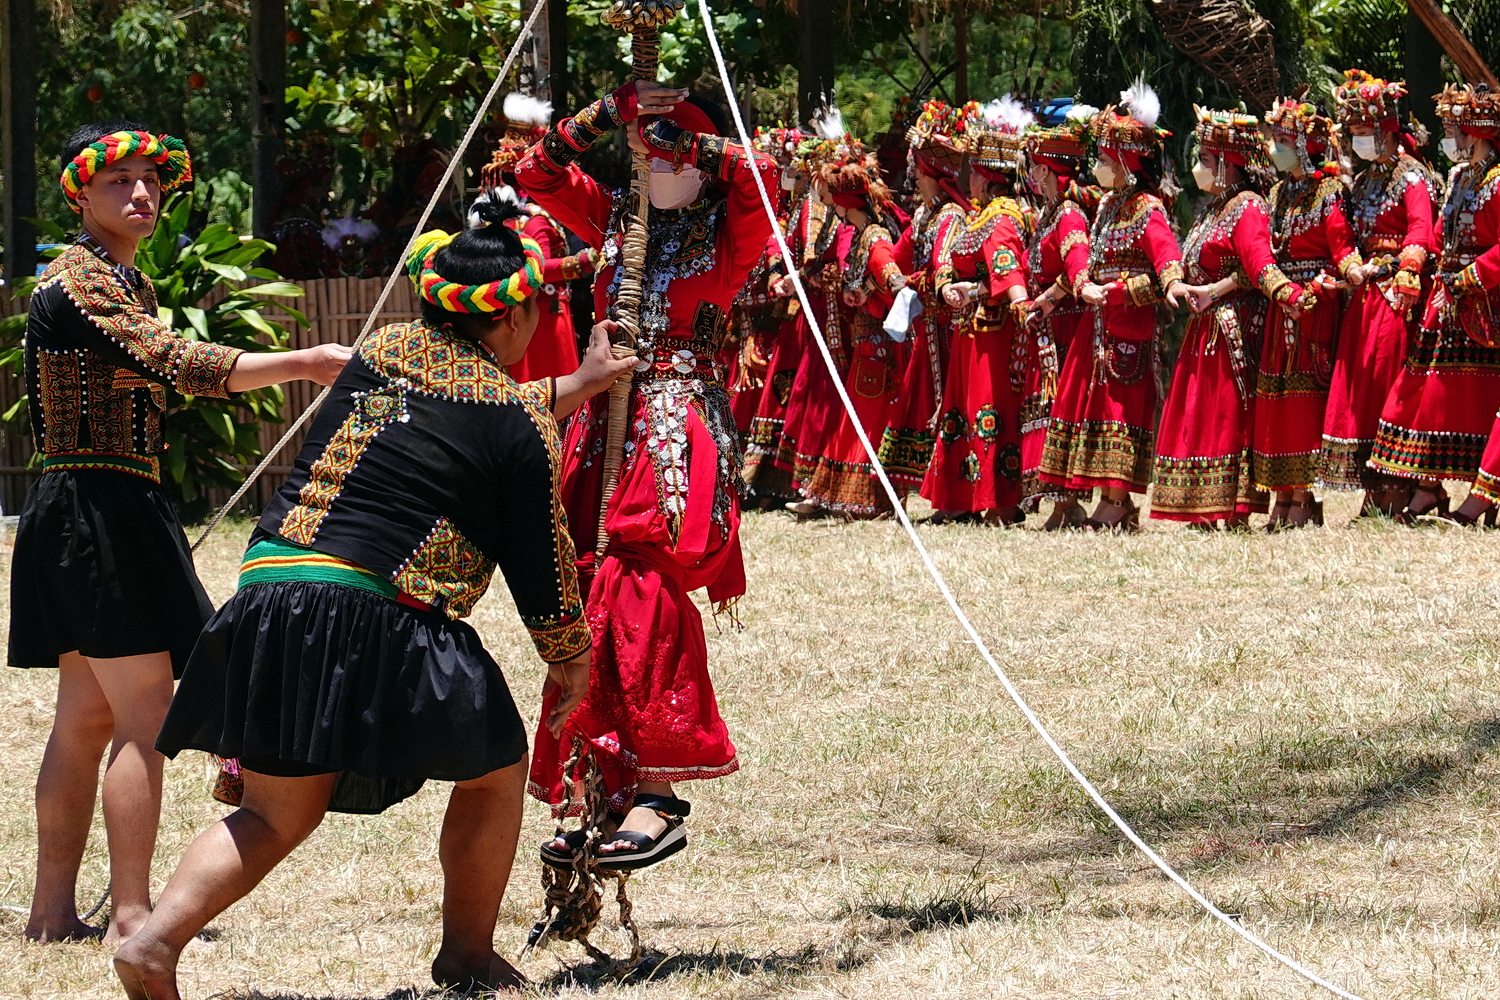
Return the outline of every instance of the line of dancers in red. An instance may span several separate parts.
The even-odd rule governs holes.
[[[887,517],[891,508],[812,336],[821,328],[855,413],[902,497],[917,492],[934,508],[930,520],[1014,526],[1051,500],[1044,529],[1136,530],[1149,488],[1151,517],[1240,530],[1258,513],[1271,531],[1323,521],[1315,490],[1364,490],[1362,516],[1492,523],[1500,488],[1500,352],[1490,294],[1500,265],[1500,203],[1490,203],[1500,179],[1500,94],[1451,86],[1437,97],[1446,180],[1422,156],[1427,137],[1407,115],[1405,85],[1351,69],[1327,106],[1296,95],[1257,115],[1195,107],[1193,196],[1176,188],[1157,94],[1140,82],[1103,110],[1076,103],[1042,121],[1013,98],[955,108],[933,100],[874,149],[845,134],[835,110],[803,130],[763,129],[757,142],[781,164],[781,219],[793,261],[772,242],[736,304],[728,362],[735,418],[745,444],[744,479],[763,508],[784,506],[800,516]],[[1450,507],[1443,480],[1473,484],[1462,505]],[[806,315],[787,275],[795,267],[810,294]]]

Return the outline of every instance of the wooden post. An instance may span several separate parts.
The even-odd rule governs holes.
[[[5,183],[0,211],[3,215],[4,275],[8,283],[33,274],[36,263],[36,230],[23,219],[36,216],[36,99],[37,93],[36,0],[0,0],[0,134],[0,175]]]
[[[824,104],[833,105],[836,61],[836,27],[832,0],[800,0],[797,6],[798,26],[798,109],[799,121],[804,123],[810,120]]]
[[[1437,117],[1433,97],[1442,90],[1445,83],[1441,62],[1443,51],[1436,38],[1417,14],[1409,9],[1406,17],[1405,34],[1405,69],[1408,98],[1412,112],[1432,136],[1442,136],[1442,123]]]
[[[275,167],[284,137],[286,74],[286,38],[287,26],[285,0],[251,0],[251,63],[253,86],[252,151],[252,214],[254,235],[267,238],[282,191]]]
[[[1500,91],[1500,82],[1460,29],[1444,11],[1437,0],[1408,0],[1409,13],[1416,15],[1457,67],[1467,82],[1474,84],[1485,83],[1494,91]]]
[[[553,106],[553,119],[554,123],[571,114],[572,104],[569,93],[570,79],[568,63],[569,29],[566,0],[549,0],[549,9],[546,16],[545,32],[548,36],[551,56],[549,63],[547,80],[542,81],[542,93],[548,94]],[[539,25],[536,30],[540,33],[543,29]]]

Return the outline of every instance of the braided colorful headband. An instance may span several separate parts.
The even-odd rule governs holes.
[[[518,305],[537,292],[542,284],[543,254],[538,244],[531,238],[523,235],[520,239],[525,260],[524,266],[504,280],[475,285],[465,285],[446,279],[433,268],[436,255],[456,237],[441,230],[434,230],[420,235],[407,261],[407,269],[422,299],[450,312],[471,314],[476,313],[497,313]]]
[[[74,211],[82,211],[76,203],[77,195],[93,176],[109,165],[134,155],[143,155],[157,163],[159,185],[162,191],[170,191],[193,178],[191,159],[183,141],[165,134],[155,135],[140,131],[121,131],[109,135],[83,149],[62,172],[60,182],[63,191]]]

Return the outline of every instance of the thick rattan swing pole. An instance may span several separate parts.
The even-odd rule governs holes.
[[[650,163],[644,152],[632,151],[632,179],[621,246],[621,267],[623,272],[615,303],[615,318],[623,334],[612,346],[613,355],[618,359],[634,352],[639,334],[640,313],[643,296],[643,274],[647,255]],[[596,562],[602,558],[609,540],[605,525],[608,508],[618,487],[629,417],[629,401],[633,379],[621,378],[610,389],[602,488],[596,544]],[[634,80],[654,81],[658,72],[659,32],[655,25],[637,24],[632,29],[632,76]]]

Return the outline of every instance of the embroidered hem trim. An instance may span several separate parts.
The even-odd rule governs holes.
[[[157,483],[161,483],[159,459],[154,456],[78,451],[46,454],[41,462],[43,471],[82,470],[106,470],[130,473]]]

